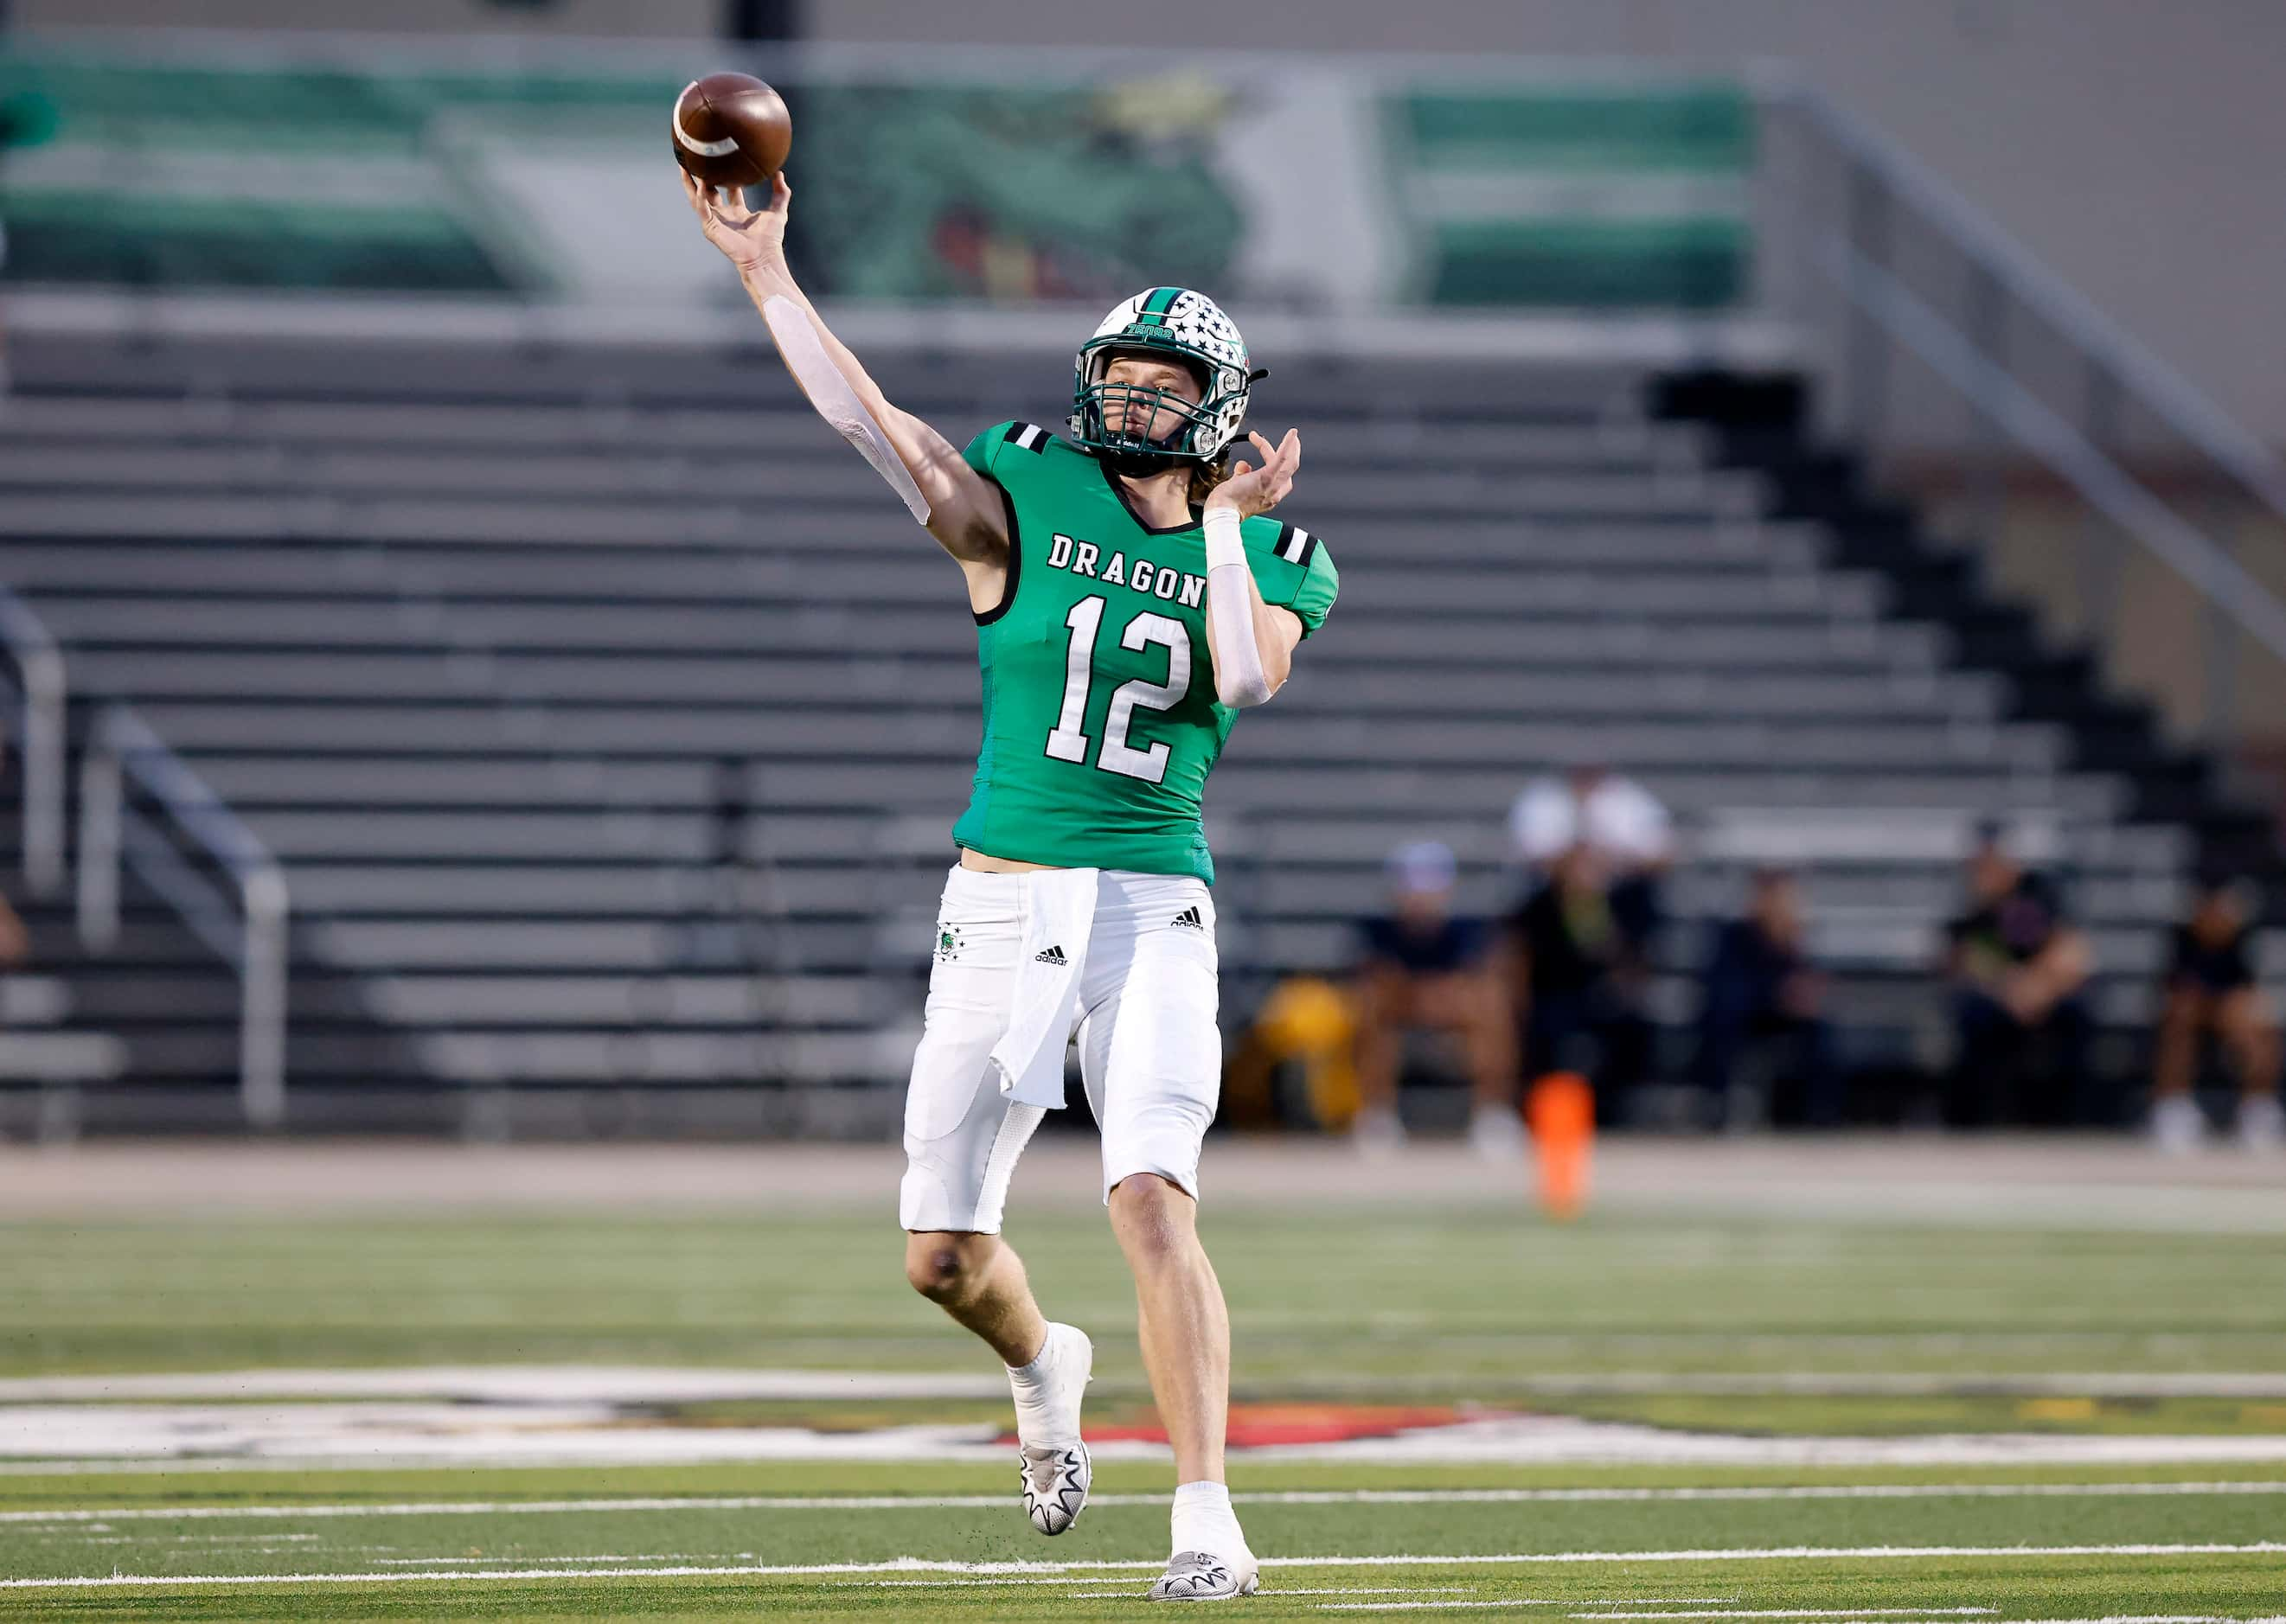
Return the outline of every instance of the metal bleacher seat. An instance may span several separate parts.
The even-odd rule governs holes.
[[[0,424],[0,525],[12,585],[63,640],[78,692],[127,700],[284,863],[296,917],[290,1079],[298,1094],[538,1088],[833,1089],[867,1102],[843,1120],[878,1126],[894,1116],[938,879],[976,742],[974,635],[953,573],[762,357],[601,350],[158,344],[138,351],[91,339],[37,348],[20,369],[28,391]],[[1245,719],[1210,792],[1236,1015],[1270,973],[1339,967],[1391,843],[1421,833],[1453,842],[1473,906],[1508,900],[1503,815],[1526,777],[1593,754],[1637,775],[1676,809],[1687,835],[1674,962],[1688,968],[1696,920],[1732,905],[1747,865],[1778,859],[1804,866],[1821,942],[1881,1010],[1921,973],[1973,823],[1999,813],[2069,871],[2105,965],[2107,1008],[2129,1009],[2148,975],[2187,854],[2178,832],[2122,825],[2123,786],[2067,769],[2050,730],[2006,722],[1998,680],[1953,669],[1943,628],[1893,620],[1881,581],[1831,568],[1817,526],[1763,519],[1758,482],[1714,468],[1698,431],[1644,421],[1628,368],[1437,368],[1373,363],[1370,414],[1303,417],[1311,460],[1296,501],[1342,564],[1342,603],[1279,703]],[[198,954],[146,896],[100,975],[102,1007],[125,1010],[128,1075],[198,1084],[230,1071],[230,1000],[186,972]],[[999,417],[1059,414],[997,397],[1003,373],[956,357],[887,354],[884,382],[958,438]],[[1361,369],[1300,366],[1291,398]]]

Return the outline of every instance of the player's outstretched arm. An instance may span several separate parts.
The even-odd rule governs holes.
[[[1303,621],[1288,608],[1265,604],[1243,556],[1241,525],[1243,519],[1268,512],[1290,492],[1301,457],[1298,430],[1290,430],[1277,447],[1258,433],[1248,437],[1264,461],[1258,469],[1236,462],[1229,477],[1211,492],[1205,505],[1204,524],[1209,568],[1206,598],[1208,638],[1220,703],[1242,708],[1264,703],[1282,686],[1290,674],[1293,653],[1304,633]]]
[[[819,398],[821,383],[829,394],[843,386],[878,427],[926,507],[916,511],[933,535],[966,568],[1005,572],[1007,541],[1004,508],[995,489],[964,461],[959,451],[923,421],[890,405],[858,360],[820,318],[791,274],[783,250],[792,190],[782,173],[774,178],[769,207],[756,211],[724,201],[686,172],[683,188],[708,240],[730,259],[790,367],[824,417],[857,443],[863,427],[844,404]],[[819,378],[818,351],[832,374]],[[797,313],[808,330],[787,325]],[[893,469],[883,469],[894,486],[899,483]],[[986,598],[997,601],[997,579]]]

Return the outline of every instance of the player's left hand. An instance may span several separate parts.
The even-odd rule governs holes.
[[[1249,432],[1249,440],[1264,459],[1259,468],[1251,468],[1244,461],[1234,461],[1229,477],[1211,491],[1205,505],[1210,510],[1218,507],[1233,508],[1242,519],[1269,512],[1290,493],[1302,455],[1298,430],[1290,430],[1275,447],[1263,434]]]

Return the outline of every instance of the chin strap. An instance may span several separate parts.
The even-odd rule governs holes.
[[[1184,460],[1176,453],[1123,450],[1101,453],[1113,472],[1123,476],[1140,477],[1162,473],[1178,466]]]
[[[1214,637],[1214,659],[1217,696],[1221,704],[1240,709],[1257,706],[1273,697],[1256,637],[1251,574],[1244,556],[1241,517],[1228,508],[1210,508],[1204,516],[1203,525],[1208,569],[1205,608]]]
[[[858,450],[903,501],[917,523],[927,524],[932,508],[882,429],[827,354],[808,315],[790,299],[778,295],[764,302],[763,317],[791,373],[819,414]]]

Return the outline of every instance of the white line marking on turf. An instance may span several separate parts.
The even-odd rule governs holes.
[[[1251,1504],[1327,1505],[1790,1501],[2049,1497],[2118,1497],[2286,1494],[2286,1479],[2234,1481],[1768,1486],[1262,1492],[1234,1494],[1234,1502]],[[1005,1494],[931,1496],[691,1496],[512,1502],[436,1502],[0,1510],[0,1524],[104,1523],[122,1520],[305,1518],[706,1510],[925,1510],[1002,1508],[1009,1502]],[[1114,1494],[1092,1496],[1095,1507],[1148,1507],[1171,1504],[1171,1494]]]
[[[685,1552],[627,1556],[601,1553],[556,1557],[444,1557],[415,1558],[375,1558],[375,1565],[405,1567],[493,1565],[516,1562],[564,1563],[640,1563],[692,1560],[697,1559]]]
[[[1992,1615],[1998,1611],[1991,1607],[1963,1606],[1957,1607],[1873,1608],[1698,1612],[1649,1612],[1619,1611],[1598,1612],[1575,1612],[1569,1615],[1573,1620],[1677,1620],[1740,1619],[1801,1620],[1852,1619],[1887,1616],[1927,1618]]]
[[[1280,1589],[1261,1593],[1279,1597],[1316,1596],[1365,1596],[1378,1595],[1464,1594],[1462,1587],[1337,1587],[1319,1589]],[[1114,1591],[1092,1591],[1068,1593],[1065,1599],[1136,1599],[1142,1592],[1131,1589]],[[1437,1605],[1441,1604],[1422,1604],[1425,1605]]]
[[[581,1402],[644,1403],[741,1399],[807,1400],[1006,1399],[1006,1383],[995,1374],[966,1372],[850,1372],[830,1370],[509,1365],[359,1369],[250,1369],[221,1372],[0,1378],[0,1401],[12,1404],[83,1400],[238,1399],[436,1399],[490,1403]]]
[[[1507,1598],[1439,1602],[1429,1601],[1372,1603],[1320,1604],[1316,1610],[1376,1612],[1419,1610],[1478,1609],[1561,1605],[1550,1598],[1510,1597]]]
[[[1703,1395],[2072,1396],[2123,1398],[2205,1397],[2263,1399],[2286,1397],[2286,1373],[2069,1372],[2050,1374],[1864,1373],[1825,1372],[1665,1373],[1647,1370],[1519,1376],[1506,1379],[1519,1392],[1565,1395],[1628,1395],[1679,1393]]]
[[[1320,1604],[1319,1611],[1354,1611],[1440,1610],[1446,1608],[1478,1608],[1536,1606],[1558,1607],[1572,1604],[1565,1601],[1549,1598],[1510,1597],[1446,1603],[1415,1602],[1384,1604]],[[1711,1618],[1757,1616],[1746,1613],[1672,1614],[1668,1615],[1649,1614],[1641,1616],[1654,1618],[1663,1616]],[[1305,1595],[1314,1592],[1282,1590],[1263,1592],[1274,1596]],[[1573,1619],[1602,1616],[1575,1613],[1567,1616]]]
[[[382,1425],[374,1417],[341,1415],[327,1426],[307,1415],[231,1415],[232,1407],[194,1406],[130,1416],[122,1407],[89,1406],[83,1415],[43,1415],[38,1450],[0,1462],[0,1475],[237,1471],[286,1462],[301,1470],[464,1470],[472,1465],[620,1469],[630,1466],[737,1462],[929,1461],[998,1462],[1006,1453],[997,1425],[908,1424],[850,1434],[791,1426],[698,1428],[627,1425],[618,1412],[543,1426],[532,1410],[487,1415],[483,1405],[427,1407],[422,1424]],[[1246,1451],[1253,1461],[1433,1464],[1582,1464],[1783,1468],[2104,1467],[2286,1462],[2286,1433],[2120,1434],[1998,1432],[1847,1437],[1692,1433],[1656,1427],[1542,1415],[1491,1414],[1454,1424],[1337,1442],[1264,1446]],[[1165,1444],[1120,1439],[1096,1447],[1097,1461],[1171,1461]],[[24,1415],[0,1413],[0,1434],[25,1423]]]
[[[2144,1543],[2108,1545],[1794,1547],[1462,1555],[1328,1556],[1263,1558],[1263,1568],[1426,1567],[1797,1560],[2105,1556],[2286,1555],[2286,1541],[2243,1543]],[[34,1589],[366,1583],[625,1577],[629,1570],[614,1568],[213,1575],[114,1575],[0,1579],[0,1589]],[[814,1577],[892,1573],[934,1573],[1006,1575],[1159,1571],[1163,1562],[1123,1560],[982,1562],[903,1557],[871,1563],[671,1566],[641,1570],[660,1577]],[[2286,1624],[2283,1618],[2258,1624]]]

